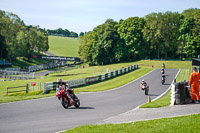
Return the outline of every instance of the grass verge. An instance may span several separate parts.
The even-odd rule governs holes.
[[[200,123],[200,114],[196,114],[192,115],[184,116],[180,117],[166,118],[159,119],[146,121],[140,121],[132,123],[115,124],[95,125],[89,125],[81,126],[67,131],[61,132],[64,133],[189,133],[193,132],[194,133],[198,133],[200,129],[198,124],[196,123]]]

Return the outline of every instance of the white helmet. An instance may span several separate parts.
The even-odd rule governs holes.
[[[66,82],[66,87],[69,88],[69,84],[67,83]]]
[[[142,82],[144,83],[145,81],[143,78]]]

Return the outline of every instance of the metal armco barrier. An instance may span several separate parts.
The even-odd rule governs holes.
[[[138,69],[139,65],[131,65],[130,67],[124,68],[117,70],[101,75],[91,77],[80,79],[72,80],[68,81],[64,81],[62,82],[67,82],[69,85],[69,87],[75,87],[88,84],[94,83],[100,81],[106,80],[110,78],[115,77],[122,74],[129,72],[133,70]],[[45,83],[44,84],[44,89],[43,93],[48,93],[52,90],[56,90],[56,88],[57,82],[47,82]]]

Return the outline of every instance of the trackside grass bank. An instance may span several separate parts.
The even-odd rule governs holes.
[[[165,118],[153,120],[145,121],[141,121],[130,123],[118,124],[114,124],[96,125],[89,125],[81,126],[61,133],[198,133],[200,129],[199,124],[196,123],[200,123],[200,114],[196,114],[194,115],[185,116],[181,117]]]

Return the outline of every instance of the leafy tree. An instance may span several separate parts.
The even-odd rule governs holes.
[[[175,12],[176,13],[169,12],[165,12],[162,17],[161,26],[161,33],[164,43],[164,47],[163,52],[165,55],[165,59],[167,59],[169,54],[172,58],[175,53],[176,53],[177,49],[177,40],[179,25],[179,21],[181,17],[181,15],[179,13]]]
[[[193,27],[191,32],[192,36],[191,34],[187,39],[187,45],[183,48],[185,48],[185,52],[187,56],[192,58],[197,57],[198,53],[199,55],[200,47],[200,38],[199,40],[200,36],[200,9],[192,8],[193,9],[184,10],[184,12],[182,13],[186,19],[190,19],[191,21],[191,18],[194,22]]]
[[[132,17],[122,21],[118,29],[119,36],[120,34],[120,39],[123,39],[126,45],[125,50],[126,48],[126,58],[130,60],[134,59],[138,59],[140,54],[144,53],[144,51],[142,39],[143,37],[142,30],[144,27],[144,19],[142,18],[136,17]]]
[[[194,20],[189,18],[184,18],[180,20],[179,36],[178,39],[180,42],[180,44],[179,44],[177,53],[181,55],[181,59],[185,58],[184,57],[184,53],[187,53],[186,48],[186,47],[190,48],[187,46],[185,45],[187,45],[191,42],[192,34],[192,29],[194,25]]]
[[[80,36],[84,36],[84,32],[82,32],[78,35]]]

